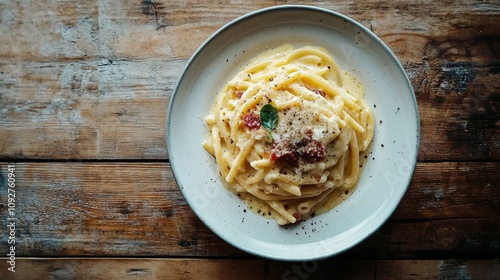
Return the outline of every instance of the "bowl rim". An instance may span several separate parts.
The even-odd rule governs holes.
[[[412,164],[409,171],[409,175],[406,181],[401,183],[402,194],[392,208],[388,210],[388,215],[376,226],[367,234],[356,241],[341,247],[341,249],[319,255],[304,257],[286,257],[264,254],[247,247],[231,242],[216,232],[212,226],[199,216],[197,212],[188,204],[202,222],[206,226],[213,232],[227,243],[245,252],[265,258],[283,261],[307,261],[318,260],[340,254],[350,249],[365,240],[369,236],[376,232],[392,215],[409,187],[415,171],[420,147],[420,113],[415,93],[413,87],[405,70],[401,63],[389,47],[375,34],[369,29],[355,20],[341,13],[325,8],[309,5],[287,5],[272,6],[255,10],[242,15],[228,22],[211,34],[196,50],[188,60],[181,74],[178,79],[169,101],[166,119],[166,142],[168,158],[175,181],[185,200],[184,192],[177,174],[175,163],[171,160],[171,156],[173,149],[171,142],[172,134],[170,133],[171,113],[180,88],[185,77],[196,60],[207,46],[229,28],[247,19],[267,13],[286,10],[303,10],[328,14],[342,19],[362,30],[384,50],[404,76],[406,84],[412,99],[415,110],[416,126],[415,153],[410,160]]]

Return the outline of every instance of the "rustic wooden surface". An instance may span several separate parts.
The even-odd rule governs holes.
[[[330,279],[333,275],[343,279],[497,279],[500,273],[500,4],[496,1],[310,1],[93,1],[0,1],[0,221],[0,279]],[[315,262],[289,263],[256,258],[225,243],[200,222],[186,203],[175,183],[168,160],[165,139],[166,109],[175,84],[188,58],[207,37],[227,22],[250,11],[279,4],[309,4],[337,11],[351,17],[372,30],[391,48],[404,66],[416,93],[421,117],[421,143],[416,170],[407,194],[389,221],[364,242],[340,256]],[[8,271],[7,195],[7,164],[15,164],[17,205],[16,273]]]

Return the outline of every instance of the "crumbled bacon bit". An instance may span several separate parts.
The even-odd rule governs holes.
[[[320,161],[324,159],[326,155],[326,150],[322,143],[318,140],[310,139],[305,148],[305,154],[304,158],[309,162],[311,163]]]
[[[302,219],[302,215],[300,213],[296,212],[292,214],[294,218],[298,221],[300,221]]]
[[[243,91],[238,91],[236,92],[235,93],[236,97],[239,99],[242,97],[243,93]]]
[[[284,165],[292,167],[298,167],[298,159],[292,151],[276,151],[271,154],[270,161],[271,159],[271,161],[281,165]]]
[[[276,163],[280,165],[283,165],[293,167],[298,167],[298,159],[290,148],[290,143],[286,140],[279,143],[275,142],[272,143],[272,153],[270,159],[271,161]]]
[[[274,142],[272,148],[271,161],[275,162],[282,165],[286,165],[292,167],[298,167],[300,158],[309,163],[312,163],[320,161],[324,159],[326,155],[326,149],[320,141],[310,138],[304,138],[300,141],[291,145],[288,141],[283,141],[282,143],[278,144]]]
[[[259,116],[252,111],[248,113],[243,116],[243,121],[246,127],[251,130],[256,130],[260,128],[261,126],[261,121]]]

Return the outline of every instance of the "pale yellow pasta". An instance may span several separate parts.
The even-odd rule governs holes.
[[[315,214],[318,207],[326,204],[338,190],[346,193],[354,188],[362,170],[363,154],[368,149],[373,137],[374,127],[373,113],[364,101],[363,87],[353,75],[340,69],[332,56],[324,48],[309,46],[296,48],[287,44],[259,55],[227,82],[218,93],[210,114],[205,119],[209,132],[202,144],[209,153],[214,156],[224,185],[254,206],[262,216],[274,217],[279,225],[298,222]],[[274,124],[270,125],[268,120],[261,111],[264,106],[275,108]]]

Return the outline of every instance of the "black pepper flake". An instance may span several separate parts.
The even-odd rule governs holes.
[[[384,144],[381,144],[382,149],[384,146]]]
[[[380,119],[379,124],[382,124],[383,121],[381,120]]]
[[[375,109],[376,107],[375,103],[374,105],[373,105]]]

